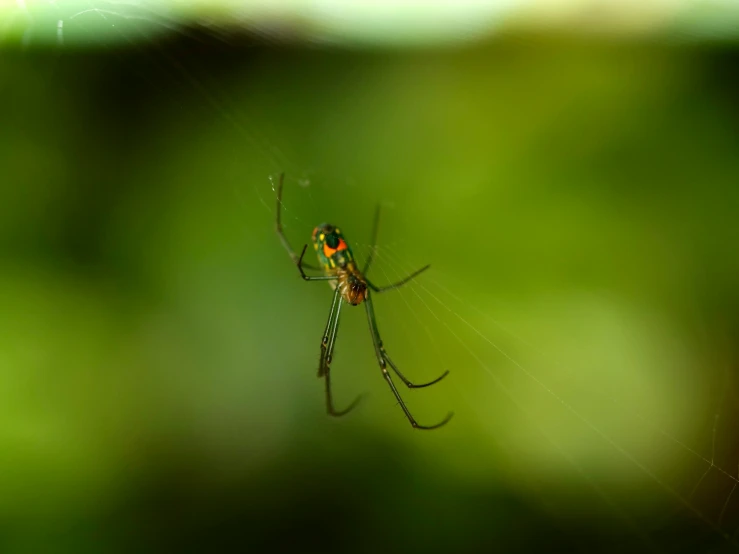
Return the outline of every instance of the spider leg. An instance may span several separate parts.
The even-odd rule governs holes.
[[[376,252],[377,246],[377,240],[379,224],[380,212],[381,205],[377,204],[375,212],[373,226],[371,242],[371,249],[365,264],[364,273],[366,274],[369,270],[374,258]]]
[[[321,352],[318,375],[325,378],[325,391],[327,412],[331,415],[337,417],[343,416],[353,410],[362,399],[362,395],[358,396],[345,410],[336,410],[333,404],[333,400],[330,381],[330,362],[331,364],[339,324],[340,312],[343,301],[338,286],[334,293],[328,321],[324,333],[321,345]]]
[[[417,270],[405,278],[393,284],[382,287],[378,287],[372,283],[365,277],[365,280],[370,288],[377,293],[381,293],[393,289],[397,288],[403,285],[411,280],[429,268],[430,264]]]
[[[439,428],[447,423],[453,416],[452,411],[439,423],[434,425],[428,426],[421,425],[415,420],[402,399],[387,369],[387,362],[389,362],[377,327],[371,296],[368,292],[365,301],[365,305],[376,354],[383,376],[387,382],[410,423],[414,428],[428,430]],[[410,382],[402,376],[391,361],[390,366],[407,385],[411,386]],[[440,381],[446,374],[432,382],[421,386],[426,386]]]
[[[337,306],[341,300],[339,287],[337,287],[333,295],[328,319],[321,344],[321,350],[318,373],[318,378],[325,376],[328,368],[327,357],[327,351],[330,337],[333,333],[334,323],[338,318],[336,316]]]
[[[279,177],[277,193],[276,220],[276,231],[284,247],[292,259],[293,263],[298,263],[298,256],[292,248],[287,239],[283,231],[281,220],[282,206],[282,193],[284,181],[284,173],[281,173]],[[318,270],[319,268],[314,267],[311,265],[306,263],[302,265],[309,269]]]
[[[449,370],[446,370],[442,375],[435,379],[427,383],[421,384],[414,384],[409,380],[402,374],[394,363],[389,357],[383,346],[381,345],[382,354],[384,358],[388,365],[389,365],[408,388],[424,388],[430,386],[439,382],[445,378],[449,374]]]
[[[365,395],[358,395],[353,402],[344,410],[336,410],[333,405],[330,381],[330,374],[326,372],[325,379],[325,385],[326,399],[327,411],[331,416],[338,417],[344,416],[350,412],[361,402]]]
[[[339,277],[336,275],[332,275],[310,276],[306,275],[303,269],[303,260],[308,244],[304,245],[304,246],[300,256],[297,261],[297,266],[302,278],[307,281],[319,281],[334,280]]]

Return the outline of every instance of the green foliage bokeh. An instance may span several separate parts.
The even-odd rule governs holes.
[[[711,497],[691,496],[691,489],[709,466],[711,431],[718,432],[718,465],[734,468],[733,377],[736,368],[739,174],[733,49],[578,41],[542,36],[514,36],[462,49],[399,53],[177,43],[58,54],[7,50],[2,61],[0,186],[0,545],[4,551],[128,551],[135,546],[208,550],[231,543],[270,549],[284,541],[303,551],[480,551],[542,548],[590,551],[658,543],[732,546],[708,522],[716,522],[733,481],[714,483]],[[424,391],[401,391],[419,420],[431,423],[453,408],[457,415],[447,428],[433,433],[412,432],[379,374],[362,309],[345,309],[333,373],[338,404],[368,390],[371,396],[355,413],[337,422],[324,415],[322,384],[315,379],[318,345],[331,298],[326,285],[302,282],[274,233],[274,177],[285,170],[285,231],[298,249],[321,220],[339,223],[361,259],[366,256],[375,203],[383,202],[376,281],[386,282],[430,261],[433,269],[410,288],[375,300],[385,346],[410,378],[424,382],[451,368],[449,379]],[[739,523],[739,512],[727,510],[720,527]]]

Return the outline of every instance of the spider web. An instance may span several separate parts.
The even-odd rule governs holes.
[[[739,481],[733,429],[727,422],[736,417],[728,368],[706,371],[686,386],[694,386],[695,398],[672,385],[670,375],[653,370],[653,362],[696,374],[701,365],[716,362],[684,346],[688,340],[664,318],[599,292],[519,299],[524,306],[497,295],[487,285],[488,275],[469,264],[462,270],[429,245],[421,248],[412,229],[403,226],[403,213],[423,192],[415,191],[411,200],[396,192],[397,201],[383,196],[383,216],[372,278],[377,284],[395,282],[433,258],[432,270],[407,286],[376,300],[379,325],[388,349],[402,368],[424,367],[420,382],[450,367],[452,374],[428,402],[402,391],[413,413],[424,423],[431,423],[440,406],[453,405],[458,413],[452,424],[474,429],[449,436],[454,445],[485,436],[479,459],[462,462],[461,471],[482,475],[495,463],[527,495],[555,498],[553,510],[566,509],[556,493],[560,479],[581,484],[586,506],[595,506],[628,528],[638,543],[659,550],[664,536],[687,517],[698,522],[715,543],[731,550],[739,545],[739,500],[734,495]],[[0,32],[7,35],[23,21],[22,42],[26,48],[47,37],[63,56],[70,36],[110,49],[109,35],[132,49],[141,49],[154,63],[197,93],[214,117],[226,122],[240,142],[231,155],[247,145],[259,166],[251,172],[265,176],[249,185],[235,179],[232,189],[234,201],[245,209],[257,202],[263,216],[243,222],[243,234],[256,233],[270,248],[282,248],[271,236],[275,212],[275,178],[281,171],[287,174],[283,206],[285,230],[296,248],[316,223],[304,214],[340,215],[331,202],[337,186],[319,170],[309,167],[295,147],[272,138],[282,134],[256,113],[249,113],[210,70],[150,39],[163,30],[194,40],[215,38],[228,47],[231,33],[212,22],[204,22],[201,29],[184,28],[165,3],[94,1],[81,3],[52,2],[42,17],[22,1],[15,16]],[[357,216],[366,223],[351,223],[355,236],[347,234],[359,258],[364,260],[373,246],[366,242],[372,213],[361,176],[344,177],[340,194],[357,198]],[[360,325],[342,323],[336,368],[361,341],[352,337],[367,333]],[[403,428],[402,414],[388,393],[384,401],[378,388],[374,407]],[[370,376],[352,383],[374,388],[377,380],[370,349],[363,348],[366,363],[356,364]],[[625,355],[610,361],[597,347],[616,342]],[[442,228],[452,230],[465,223],[453,213]],[[102,40],[94,32],[99,25],[116,29]],[[641,374],[646,374],[645,394],[635,392]],[[337,394],[350,394],[348,386],[338,383]]]

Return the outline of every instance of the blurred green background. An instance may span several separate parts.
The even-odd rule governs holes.
[[[250,36],[230,28],[172,23],[172,33],[152,36],[145,21],[96,3],[95,20],[65,20],[63,41],[52,8],[35,12],[30,35],[8,19],[0,57],[0,455],[0,552],[271,551],[315,552],[734,551],[739,520],[736,383],[739,329],[739,156],[738,52],[734,44],[655,36],[623,37],[515,29],[452,47],[342,46]],[[366,391],[370,396],[354,413],[336,421],[324,414],[323,383],[316,379],[319,345],[332,294],[324,283],[303,283],[274,232],[276,177],[285,171],[285,232],[298,250],[321,221],[339,224],[361,260],[367,256],[374,205],[383,203],[378,256],[370,277],[382,285],[429,262],[433,268],[412,284],[374,299],[380,330],[390,355],[408,377],[421,383],[451,369],[450,377],[431,389],[400,390],[418,421],[431,425],[453,409],[452,423],[437,432],[412,431],[380,375],[363,310],[345,307],[332,374],[337,406]]]

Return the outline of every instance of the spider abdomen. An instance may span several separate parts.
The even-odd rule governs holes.
[[[339,228],[330,224],[324,223],[314,229],[312,238],[318,259],[325,272],[330,272],[338,268],[344,269],[350,266],[354,261],[353,253],[348,245]]]

